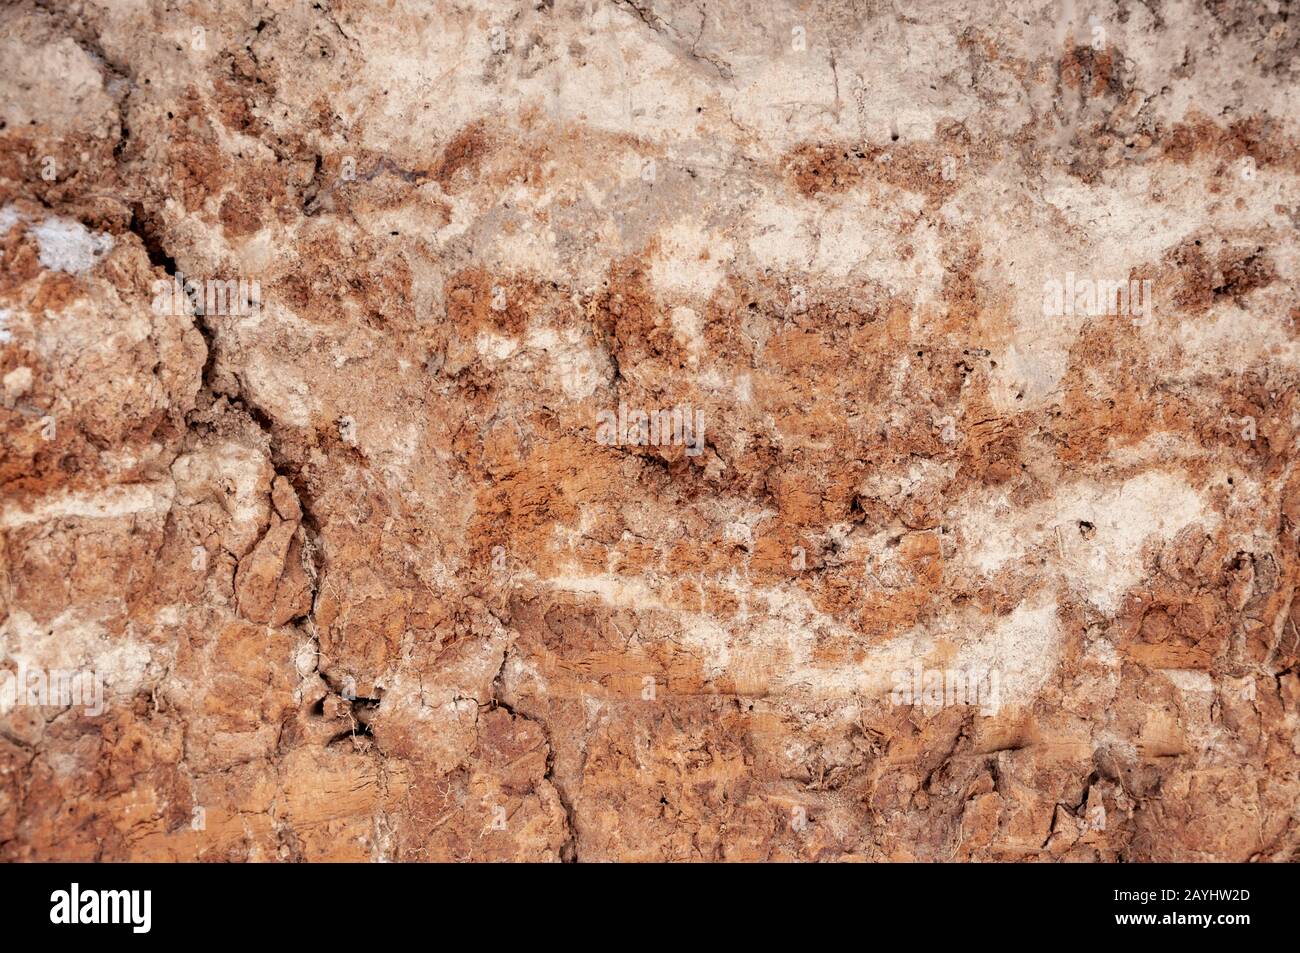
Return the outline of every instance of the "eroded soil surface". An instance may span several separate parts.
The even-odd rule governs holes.
[[[0,860],[1295,860],[1300,849],[1300,469],[1300,150],[1300,17],[1290,3],[1192,2],[606,0],[469,3],[364,0],[17,3],[0,11]],[[655,414],[655,440],[618,424]],[[73,673],[98,697],[55,691]],[[1133,292],[1105,307],[1097,282]]]

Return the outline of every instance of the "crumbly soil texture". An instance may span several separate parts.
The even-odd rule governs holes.
[[[1300,9],[1275,0],[800,0],[319,0],[12,0],[0,14],[0,860],[126,861],[1295,861],[1300,852]]]

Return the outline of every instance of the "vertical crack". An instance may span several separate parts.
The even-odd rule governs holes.
[[[489,703],[506,711],[514,717],[523,719],[537,725],[542,732],[547,746],[546,766],[542,778],[550,783],[555,792],[564,814],[567,837],[560,849],[561,863],[575,863],[580,862],[575,813],[571,800],[554,774],[556,751],[552,732],[546,720],[535,713],[522,711],[516,705],[503,697],[503,677],[506,664],[510,657],[510,648],[503,655],[501,664],[492,683],[492,691]]]

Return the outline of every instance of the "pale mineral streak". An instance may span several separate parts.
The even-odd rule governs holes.
[[[631,0],[61,3],[16,0],[0,11],[0,860],[1296,860],[1300,851],[1300,328],[1300,17],[1275,2],[784,2]]]

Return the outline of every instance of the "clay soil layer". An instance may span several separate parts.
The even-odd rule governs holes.
[[[0,861],[1293,861],[1300,855],[1300,22],[1290,4],[1239,0],[931,0],[619,0],[11,2],[0,8]]]

